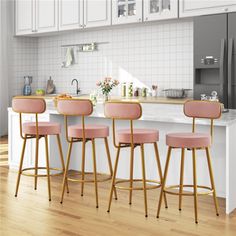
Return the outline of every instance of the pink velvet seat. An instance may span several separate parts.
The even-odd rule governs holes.
[[[133,140],[135,144],[148,143],[154,143],[158,141],[159,141],[159,134],[158,130],[144,129],[134,129],[133,132]],[[121,130],[118,130],[117,133],[117,141],[121,143],[131,143],[131,133],[130,129],[125,129]]]
[[[108,126],[100,125],[93,125],[95,124],[88,125],[86,123],[85,128],[85,138],[90,138],[88,139],[95,138],[105,138],[109,136],[109,130]],[[68,136],[72,138],[81,138],[83,137],[82,132],[83,130],[81,125],[73,125],[68,127]]]
[[[166,135],[166,144],[171,147],[180,148],[193,148],[206,147],[210,146],[211,142],[211,137],[209,134],[203,133],[171,133]]]
[[[60,134],[61,130],[60,124],[59,123],[47,122],[39,122],[38,125],[38,134],[41,135],[55,135]],[[23,123],[22,128],[23,133],[26,134],[32,135],[36,135],[36,122],[26,122],[28,123]]]

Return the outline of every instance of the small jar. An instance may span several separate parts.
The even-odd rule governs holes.
[[[126,82],[122,83],[121,90],[121,95],[122,97],[126,97],[126,83],[124,83]]]
[[[147,88],[142,88],[142,97],[147,97]]]
[[[133,95],[133,82],[131,82],[128,87],[128,97],[132,97]]]
[[[138,97],[139,95],[139,88],[135,88],[134,91],[134,97]]]

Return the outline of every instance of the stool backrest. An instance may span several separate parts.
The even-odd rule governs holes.
[[[22,113],[34,114],[39,113],[37,114],[45,112],[46,106],[45,100],[40,98],[20,98],[14,97],[12,101],[12,108],[14,112],[21,113]]]
[[[13,111],[19,113],[20,131],[20,135],[22,139],[27,139],[28,136],[27,135],[23,135],[22,128],[22,113],[33,114],[35,114],[36,132],[36,138],[39,138],[38,125],[38,114],[44,113],[46,109],[46,103],[44,99],[40,98],[30,98],[14,97],[12,100],[12,107]]]
[[[57,105],[57,109],[59,113],[64,115],[71,116],[88,116],[92,114],[93,110],[93,106],[91,101],[86,99],[87,100],[83,99],[58,99]]]
[[[105,108],[104,113],[105,111],[105,116],[109,118],[127,120],[135,120],[139,119],[142,115],[142,108],[140,104],[135,102],[109,102],[105,103]]]
[[[211,138],[211,142],[213,139],[213,129],[214,129],[213,125],[214,119],[217,119],[221,117],[221,104],[218,102],[206,101],[192,100],[188,100],[190,101],[186,101],[184,105],[184,114],[189,117],[191,117],[193,118],[192,129],[193,134],[195,131],[195,119],[198,118],[210,119],[211,121],[211,126],[210,130]]]
[[[133,120],[135,120],[139,119],[142,115],[142,108],[140,104],[141,103],[133,102],[124,102],[112,101],[105,103],[105,105],[104,112],[106,117],[112,119],[113,133],[113,143],[116,148],[118,148],[124,146],[128,146],[124,144],[120,145],[122,144],[116,145],[116,141],[115,120],[129,120],[130,122],[131,143],[131,146],[134,146],[133,127]]]
[[[91,115],[93,111],[93,106],[91,101],[87,99],[58,99],[57,104],[57,109],[59,113],[64,115],[65,124],[66,134],[66,138],[69,143],[73,142],[73,139],[69,139],[68,132],[68,116],[81,116],[82,124],[82,132],[83,142],[86,142],[85,133],[85,118],[83,117]]]

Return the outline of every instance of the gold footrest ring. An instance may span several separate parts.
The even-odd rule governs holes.
[[[75,182],[79,182],[83,183],[81,182],[88,183],[94,183],[94,180],[84,179],[84,180],[77,178],[71,178],[71,176],[82,175],[82,174],[80,171],[79,173],[71,174],[70,173],[68,177],[67,175],[67,180],[70,181]],[[104,182],[112,179],[112,176],[109,175],[108,177],[98,178],[97,177],[97,182]],[[94,173],[92,172],[86,172],[84,173],[85,177],[87,175],[94,175]],[[104,174],[98,173],[97,172],[97,176],[102,175],[104,176]]]
[[[194,196],[194,193],[192,192],[182,192],[181,194],[178,192],[174,192],[171,190],[178,190],[180,187],[180,185],[170,185],[172,186],[168,186],[164,188],[164,192],[168,194],[175,195],[190,196]],[[197,185],[197,188],[202,189],[206,189],[210,191],[200,192],[198,192],[197,195],[208,195],[212,193],[213,193],[214,190],[209,187],[200,185]],[[194,185],[183,185],[183,188],[187,187],[192,188],[194,188]]]
[[[40,174],[34,175],[36,174],[27,173],[27,171],[34,170],[35,170],[35,167],[29,167],[31,168],[26,168],[22,169],[21,174],[25,176],[34,177],[47,177],[47,174]],[[64,169],[56,168],[49,168],[51,170],[60,171],[60,173],[55,173],[49,175],[51,176],[57,176],[62,175],[64,171],[62,170]],[[36,169],[41,170],[46,170],[47,168],[45,167],[39,167]]]
[[[127,190],[144,190],[144,188],[142,187],[132,187],[132,188],[130,187],[120,186],[116,184],[125,183],[130,183],[130,180],[118,180],[120,181],[116,181],[114,187],[118,189]],[[161,182],[159,181],[150,180],[146,180],[146,184],[151,184],[152,182],[152,185],[146,187],[146,190],[154,189],[162,187],[161,186]],[[141,182],[144,180],[140,179],[133,179],[133,182]]]

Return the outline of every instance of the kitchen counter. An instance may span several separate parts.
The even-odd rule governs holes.
[[[211,149],[216,188],[218,197],[222,197],[226,199],[226,213],[228,214],[236,208],[236,190],[235,185],[236,173],[235,169],[236,163],[235,155],[236,151],[235,138],[236,140],[236,110],[229,110],[229,112],[222,114],[221,118],[215,121],[214,138]],[[158,143],[162,167],[164,169],[166,158],[167,148],[165,140],[166,133],[179,132],[191,132],[191,125],[192,119],[184,116],[183,111],[183,104],[174,104],[152,103],[142,102],[143,115],[140,120],[134,122],[134,128],[159,129],[160,139]],[[22,142],[19,133],[19,115],[8,108],[9,120],[9,165],[11,169],[17,168],[19,164],[19,158]],[[52,98],[48,98],[44,97],[47,105],[46,113],[39,115],[39,121],[47,121],[60,123],[62,128],[61,136],[64,158],[66,157],[68,145],[65,139],[64,117],[57,112]],[[115,149],[112,142],[111,128],[112,122],[104,116],[104,103],[98,103],[94,108],[92,115],[86,118],[86,123],[106,125],[110,127],[110,133],[109,144],[113,162],[115,157]],[[197,150],[197,167],[199,185],[210,186],[209,175],[206,163],[205,151]],[[176,175],[178,177],[181,153],[179,149],[173,151],[170,168],[170,174],[167,185],[176,184]],[[146,167],[149,171],[147,173],[149,179],[158,179],[155,162],[151,145],[145,145]],[[104,173],[108,173],[106,159],[104,157],[106,153],[102,141],[96,140],[96,147],[98,158],[97,164],[99,172]],[[50,146],[50,164],[54,167],[60,166],[58,155],[56,139],[51,135],[49,138]],[[81,146],[79,144],[74,147],[72,152],[70,169],[79,170],[81,161]],[[34,141],[30,141],[27,147],[27,157],[25,163],[25,168],[34,165]],[[128,170],[127,158],[121,158],[120,167],[117,174],[118,178],[129,179]],[[210,121],[197,119],[196,122],[198,132],[209,132],[210,128]],[[185,180],[191,183],[192,179],[192,167],[191,158],[186,158],[186,165]],[[135,157],[135,167],[134,176],[140,177],[141,173],[140,159]],[[81,122],[80,117],[71,117],[68,124],[77,124]],[[32,121],[36,118],[32,115],[23,115],[23,122]],[[44,166],[44,148],[40,148],[40,164]],[[126,128],[129,122],[121,121],[116,123],[119,128]],[[121,156],[129,157],[129,150],[122,150]],[[88,171],[92,170],[92,163],[90,158],[88,158]],[[92,155],[90,147],[86,152],[87,157]],[[191,155],[190,151],[185,153],[187,156]],[[40,147],[44,145],[40,139]],[[140,155],[137,151],[136,155]]]
[[[138,97],[126,98],[118,96],[111,96],[111,100],[124,101],[136,101],[142,103],[148,103],[167,104],[183,104],[188,100],[189,100],[193,98],[178,98],[174,99],[163,97]],[[59,94],[51,94],[53,95],[45,94],[47,95],[40,96],[36,95],[31,95],[26,97],[36,98],[53,99]],[[78,95],[70,95],[75,99],[89,99],[89,95],[88,94],[80,95],[76,96]],[[25,98],[26,96],[16,96],[16,97]]]

